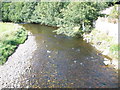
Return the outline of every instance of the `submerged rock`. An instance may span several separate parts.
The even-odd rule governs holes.
[[[51,51],[47,50],[47,53],[51,53]]]
[[[57,37],[57,35],[54,35],[54,37]]]
[[[79,64],[83,66],[83,63],[81,63]]]
[[[77,61],[74,61],[74,63],[77,63]]]
[[[79,52],[80,52],[80,49],[75,50]]]

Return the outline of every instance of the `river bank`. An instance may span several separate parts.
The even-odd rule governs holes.
[[[24,43],[27,38],[27,31],[23,29],[20,25],[11,23],[6,23],[0,22],[0,65],[5,63],[7,61],[8,57],[12,55],[17,47],[19,46],[17,45]]]
[[[118,55],[120,51],[120,44],[118,42],[118,22],[116,19],[117,23],[109,22],[107,21],[110,19],[106,18],[98,18],[97,22],[96,20],[96,25],[94,30],[90,31],[92,32],[88,34],[84,34],[83,36],[84,40],[91,44],[94,47],[98,50],[98,52],[102,54],[102,56],[104,56],[105,57],[103,62],[104,62],[105,65],[112,65],[113,67],[114,68],[118,70],[118,62],[119,64],[118,57],[119,59]]]
[[[23,79],[20,78],[27,73],[30,73],[31,68],[31,64],[30,64],[33,54],[33,53],[36,49],[37,48],[34,36],[28,36],[28,38],[25,42],[24,44],[20,44],[13,54],[9,57],[7,61],[4,65],[0,66],[0,89],[5,88],[20,88],[21,82],[25,81],[26,80],[25,78]]]
[[[5,23],[1,22],[0,25],[0,45],[2,45],[0,49],[0,53],[2,52],[3,55],[1,56],[0,60],[2,60],[1,63],[3,65],[0,65],[0,89],[5,88],[20,88],[21,82],[25,80],[26,79],[21,79],[22,75],[24,75],[26,72],[29,73],[31,69],[31,66],[30,61],[32,57],[33,51],[35,51],[36,47],[36,43],[34,39],[35,39],[34,36],[30,36],[31,34],[26,31],[24,31],[23,27],[21,25],[12,23]],[[28,38],[27,36],[28,34]],[[28,46],[29,44],[29,48]],[[9,43],[6,43],[7,42]]]

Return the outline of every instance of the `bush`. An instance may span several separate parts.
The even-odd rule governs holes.
[[[85,31],[90,31],[93,27],[93,23],[100,15],[101,17],[100,10],[102,10],[108,7],[109,3],[103,2],[100,3],[96,2],[60,2],[12,2],[8,3],[4,2],[2,4],[2,12],[3,12],[2,16],[2,20],[4,21],[21,22],[38,23],[39,23],[51,26],[54,26],[61,27],[57,30],[56,31],[57,33],[64,34],[70,36],[82,35]],[[79,27],[79,28],[78,32],[74,32],[74,27]]]
[[[118,53],[120,52],[120,45],[116,44],[114,44],[110,46],[110,51],[114,56],[114,57],[118,59],[118,55],[119,57]]]
[[[118,19],[120,14],[120,12],[118,10],[118,5],[115,5],[109,15],[109,18],[116,19]]]
[[[0,26],[3,26],[1,27],[0,28],[0,33],[1,31],[0,36],[0,64],[4,64],[9,56],[14,52],[18,45],[22,43],[26,40],[27,36],[27,32],[22,28],[17,28],[19,29],[15,30],[16,29],[14,28],[19,26],[15,26],[11,24],[2,24],[4,23],[1,24],[0,22]],[[8,28],[8,26],[9,27],[9,31]],[[8,25],[12,25],[10,26]]]

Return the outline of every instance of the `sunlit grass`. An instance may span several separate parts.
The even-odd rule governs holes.
[[[0,23],[0,64],[4,64],[9,56],[12,54],[19,44],[23,43],[27,37],[27,33],[23,28],[16,24],[8,23]]]
[[[112,56],[118,59],[119,57],[118,51],[119,53],[120,51],[120,44],[112,44],[110,47],[110,51]]]

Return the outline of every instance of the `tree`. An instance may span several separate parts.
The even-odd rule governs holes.
[[[8,17],[10,21],[17,22],[22,22],[22,15],[21,11],[23,6],[23,3],[21,2],[14,2],[10,4],[9,9]]]
[[[5,2],[1,2],[2,4],[1,10],[2,14],[1,12],[2,20],[5,21],[9,21],[8,17],[8,13],[11,11],[9,9],[10,3]]]
[[[24,2],[23,5],[21,12],[22,16],[22,21],[25,22],[29,22],[30,24],[31,20],[31,17],[35,9],[35,7],[37,4],[37,2]]]
[[[90,2],[89,2],[72,2],[66,7],[68,8],[63,8],[62,11],[63,16],[62,20],[63,24],[58,30],[55,31],[60,34],[65,34],[69,36],[76,36],[77,34],[80,35],[78,34],[82,35],[85,31],[90,31],[93,27],[93,23],[96,19],[97,20],[98,17],[101,16],[100,11],[107,7],[108,6],[107,3]],[[76,28],[78,29],[75,29]]]
[[[61,15],[61,9],[66,7],[68,5],[68,1],[67,3],[59,2],[39,2],[35,8],[35,12],[34,10],[31,20],[33,22],[39,23],[43,23],[47,25],[54,25],[52,26],[57,25],[58,25],[59,21],[58,22],[59,18],[59,17],[63,17]]]
[[[101,17],[100,11],[108,7],[110,3],[100,2],[102,3],[94,2],[20,2],[14,3],[16,2],[12,2],[8,3],[4,3],[2,8],[3,14],[3,19],[4,21],[21,22],[38,23],[39,23],[51,26],[56,26],[60,28],[54,32],[56,32],[59,34],[64,34],[70,36],[82,35],[85,31],[90,31],[93,27],[93,23],[100,15]]]

